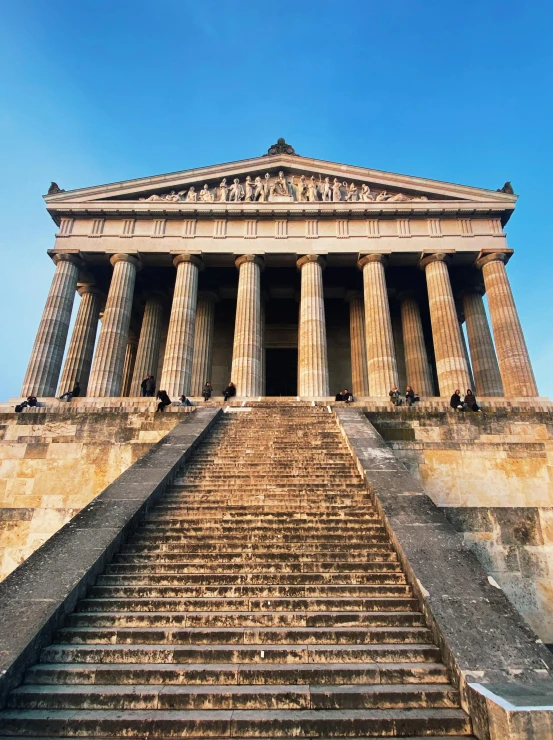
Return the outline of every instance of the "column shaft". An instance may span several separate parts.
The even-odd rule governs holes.
[[[142,394],[141,383],[146,375],[156,376],[158,363],[161,339],[161,330],[163,315],[163,306],[162,297],[158,295],[149,295],[146,300],[138,345],[132,378],[129,390],[129,395],[136,398]]]
[[[261,270],[263,263],[262,257],[254,255],[243,255],[236,260],[236,265],[239,270],[239,277],[231,376],[237,390],[237,396],[242,397],[260,396],[262,392],[262,338],[261,315]]]
[[[136,257],[124,254],[112,255],[110,262],[114,267],[97,347],[92,366],[87,395],[91,397],[114,397],[121,396],[123,383],[123,374],[136,275],[141,263]]]
[[[367,357],[365,335],[365,310],[362,292],[353,291],[346,295],[350,308],[350,333],[351,355],[352,393],[358,397],[365,397],[369,395],[368,377],[367,368]]]
[[[432,376],[428,360],[419,306],[414,296],[407,294],[400,296],[402,326],[406,367],[407,382],[418,395],[426,397],[434,395]]]
[[[398,384],[397,366],[384,268],[385,259],[384,255],[374,254],[363,257],[358,264],[363,273],[365,308],[365,323],[368,377],[368,383],[371,395],[379,397],[387,396],[391,388]]]
[[[458,388],[463,394],[470,385],[470,375],[463,345],[463,341],[446,262],[447,255],[441,253],[426,257],[421,262],[421,266],[425,269],[428,291],[433,340],[440,396],[449,396]]]
[[[199,269],[202,265],[200,258],[187,254],[177,255],[174,261],[177,272],[170,319],[167,338],[161,382],[159,388],[167,391],[169,397],[176,398],[182,394],[189,395],[191,383],[195,332]]]
[[[481,258],[476,265],[482,269],[499,365],[505,395],[511,397],[538,397],[538,391],[518,314],[505,268],[505,255],[495,253]]]
[[[474,289],[466,292],[463,296],[463,306],[472,361],[472,365],[477,396],[503,396],[503,387],[493,341],[482,298],[482,291]]]
[[[123,379],[121,396],[128,397],[130,394],[130,389],[136,361],[138,342],[135,336],[129,336],[126,346],[123,373]]]
[[[102,293],[92,285],[84,284],[78,288],[81,299],[66,358],[64,367],[58,389],[59,394],[71,391],[77,381],[79,381],[82,396],[86,395],[88,386],[95,344],[100,311],[103,298]]]
[[[36,337],[21,391],[21,396],[54,396],[61,368],[77,284],[79,267],[82,263],[76,255],[58,254],[53,257],[56,267],[49,293]]]
[[[193,357],[191,391],[191,396],[201,396],[204,385],[207,381],[211,382],[213,345],[213,340],[216,294],[204,292],[200,292],[198,296]]]
[[[308,255],[299,259],[297,264],[301,272],[301,293],[299,319],[298,371],[299,385],[298,392],[299,396],[316,397],[327,397],[329,393],[329,381],[327,347],[325,314],[322,273],[325,262],[322,258],[316,255]]]

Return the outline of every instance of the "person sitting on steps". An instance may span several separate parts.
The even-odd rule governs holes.
[[[184,395],[181,395],[179,398],[180,405],[183,406],[188,406],[188,407],[192,406],[192,404],[188,398]]]
[[[415,402],[420,400],[418,396],[415,395],[414,391],[410,385],[409,384],[406,388],[406,392],[405,396],[406,400],[406,405],[410,407]]]
[[[207,402],[211,397],[213,389],[211,383],[212,382],[207,381],[204,386],[202,393],[203,399],[204,397],[204,402]]]
[[[353,395],[351,394],[347,388],[342,392],[342,400],[346,403],[350,403],[354,401]]]
[[[464,399],[464,405],[465,409],[469,409],[474,412],[480,412],[481,410],[477,404],[476,399],[471,389],[467,389],[467,392]]]
[[[452,395],[450,401],[450,407],[455,410],[458,411],[458,410],[463,411],[464,409],[463,404],[461,400],[460,394],[460,390],[456,389]]]
[[[157,395],[159,402],[157,408],[157,412],[164,412],[165,407],[171,405],[172,402],[165,390],[160,390]]]
[[[59,397],[59,400],[64,400],[71,401],[73,397],[79,397],[81,389],[78,380],[76,380],[72,391],[68,391],[63,394]]]
[[[398,386],[392,386],[394,387],[390,390],[389,395],[390,399],[394,406],[401,406],[402,404],[402,398],[400,397],[400,393],[397,387]]]
[[[341,391],[340,391],[336,394],[335,399],[335,401],[338,402],[342,402],[344,399]]]
[[[225,403],[230,397],[234,397],[236,394],[236,388],[233,382],[231,380],[228,385],[224,390],[223,393]]]

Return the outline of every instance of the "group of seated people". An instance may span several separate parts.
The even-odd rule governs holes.
[[[467,391],[463,401],[462,399],[461,401],[460,390],[456,389],[452,395],[450,401],[450,407],[456,411],[465,411],[469,410],[475,412],[480,412],[481,410],[477,403],[476,398],[471,389],[467,389]]]
[[[399,406],[403,405],[405,398],[405,405],[410,407],[414,403],[420,400],[419,396],[415,394],[415,393],[411,386],[407,384],[406,389],[405,396],[403,397],[396,385],[390,390],[389,395],[391,401],[395,406]]]
[[[347,388],[342,391],[337,393],[335,397],[335,402],[342,402],[349,403],[355,401],[353,396]]]

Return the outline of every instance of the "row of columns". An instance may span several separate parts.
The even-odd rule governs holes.
[[[141,264],[138,258],[124,253],[112,256],[113,273],[96,351],[94,344],[103,297],[91,281],[77,282],[84,263],[74,254],[55,255],[56,270],[23,385],[22,395],[52,396],[56,391],[76,288],[82,297],[59,387],[69,390],[77,379],[88,396],[139,395],[141,379],[155,368],[160,347],[163,309],[163,295],[153,292],[147,297],[139,340],[128,336],[135,282]],[[479,287],[464,293],[462,300],[477,393],[483,396],[537,396],[537,390],[522,330],[505,269],[505,254],[493,253],[478,259],[477,266],[482,270],[495,341],[494,345]],[[173,397],[183,394],[200,395],[211,366],[215,294],[198,294],[198,277],[204,263],[197,255],[181,254],[175,257],[176,278],[160,385]],[[363,275],[363,293],[349,293],[353,392],[359,396],[384,397],[399,380],[385,274],[386,255],[370,253],[357,263]],[[426,255],[419,264],[426,276],[434,352],[440,396],[473,386],[464,337],[450,282],[447,253]],[[261,277],[264,261],[259,255],[243,255],[236,260],[239,277],[231,377],[240,396],[263,396],[264,326]],[[297,261],[301,282],[298,341],[298,395],[317,398],[330,395],[322,272],[326,261],[319,255],[306,255]],[[425,343],[419,307],[412,293],[399,294],[407,381],[421,396],[433,396],[433,381]]]

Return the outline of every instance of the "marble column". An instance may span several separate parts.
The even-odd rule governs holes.
[[[198,295],[192,369],[191,396],[201,396],[204,385],[207,381],[211,382],[214,326],[215,304],[219,300],[216,292],[206,291],[200,291]]]
[[[235,262],[239,272],[239,276],[232,364],[231,376],[237,390],[237,397],[249,397],[262,395],[263,386],[262,381],[261,270],[264,264],[263,258],[257,255],[250,254],[238,257]]]
[[[302,257],[297,261],[297,265],[301,272],[301,292],[299,318],[298,371],[299,384],[298,395],[305,397],[329,397],[329,380],[325,312],[322,273],[325,263],[325,259],[317,255],[307,255]]]
[[[124,364],[131,316],[136,275],[141,266],[139,258],[126,254],[116,254],[109,259],[114,268],[105,309],[103,315],[99,339],[92,365],[87,395],[91,397],[118,397],[122,394]]]
[[[476,394],[480,396],[503,396],[503,387],[496,354],[482,297],[484,293],[484,286],[475,286],[463,292],[463,307],[472,362]]]
[[[267,296],[262,293],[261,300],[261,372],[260,370],[261,378],[261,392],[262,396],[266,396],[266,359],[265,336],[266,314],[266,304]]]
[[[365,326],[368,374],[368,383],[371,396],[382,397],[387,397],[390,389],[398,384],[398,375],[390,312],[385,275],[385,263],[387,258],[380,254],[371,254],[361,258],[358,263],[358,267],[363,273],[365,313]]]
[[[428,397],[434,395],[432,376],[428,359],[420,312],[419,305],[413,293],[406,292],[399,295],[405,358],[407,382],[420,397]]]
[[[79,381],[82,396],[86,396],[89,380],[100,312],[105,296],[93,283],[84,282],[77,285],[77,291],[81,297],[80,303],[67,354],[60,382],[58,388],[58,396],[71,390],[77,381]]]
[[[189,396],[191,384],[196,318],[199,270],[204,266],[200,257],[188,254],[179,254],[173,260],[177,272],[166,344],[161,381],[158,389],[167,391],[170,398],[176,400],[181,395]]]
[[[469,376],[469,387],[474,393],[475,385],[474,374],[473,376],[471,361],[463,327],[465,321],[465,317],[462,311],[458,310],[458,318],[461,338],[463,347],[464,355],[467,365]]]
[[[352,391],[354,397],[365,397],[369,395],[368,377],[367,368],[367,357],[365,335],[365,313],[363,296],[360,291],[348,291],[345,296],[350,308],[350,334],[351,356]]]
[[[463,345],[463,339],[451,286],[447,264],[448,255],[441,253],[436,253],[423,258],[420,263],[421,269],[425,270],[427,285],[434,349],[440,396],[446,397],[451,395],[457,388],[463,393],[470,385],[470,375]]]
[[[134,334],[130,331],[126,346],[123,371],[122,396],[127,398],[130,394],[130,390],[137,356],[138,340]]]
[[[130,397],[139,397],[142,393],[141,384],[146,375],[156,376],[160,349],[163,314],[163,294],[156,292],[152,292],[147,294],[134,367],[129,393]]]
[[[79,269],[83,264],[76,254],[55,254],[53,260],[56,266],[49,293],[36,337],[21,391],[22,397],[30,395],[52,397],[56,391],[64,353],[77,284]]]
[[[505,396],[510,397],[538,397],[538,391],[518,314],[505,268],[506,255],[502,253],[494,253],[482,256],[477,262],[477,266],[482,270],[498,360]]]

